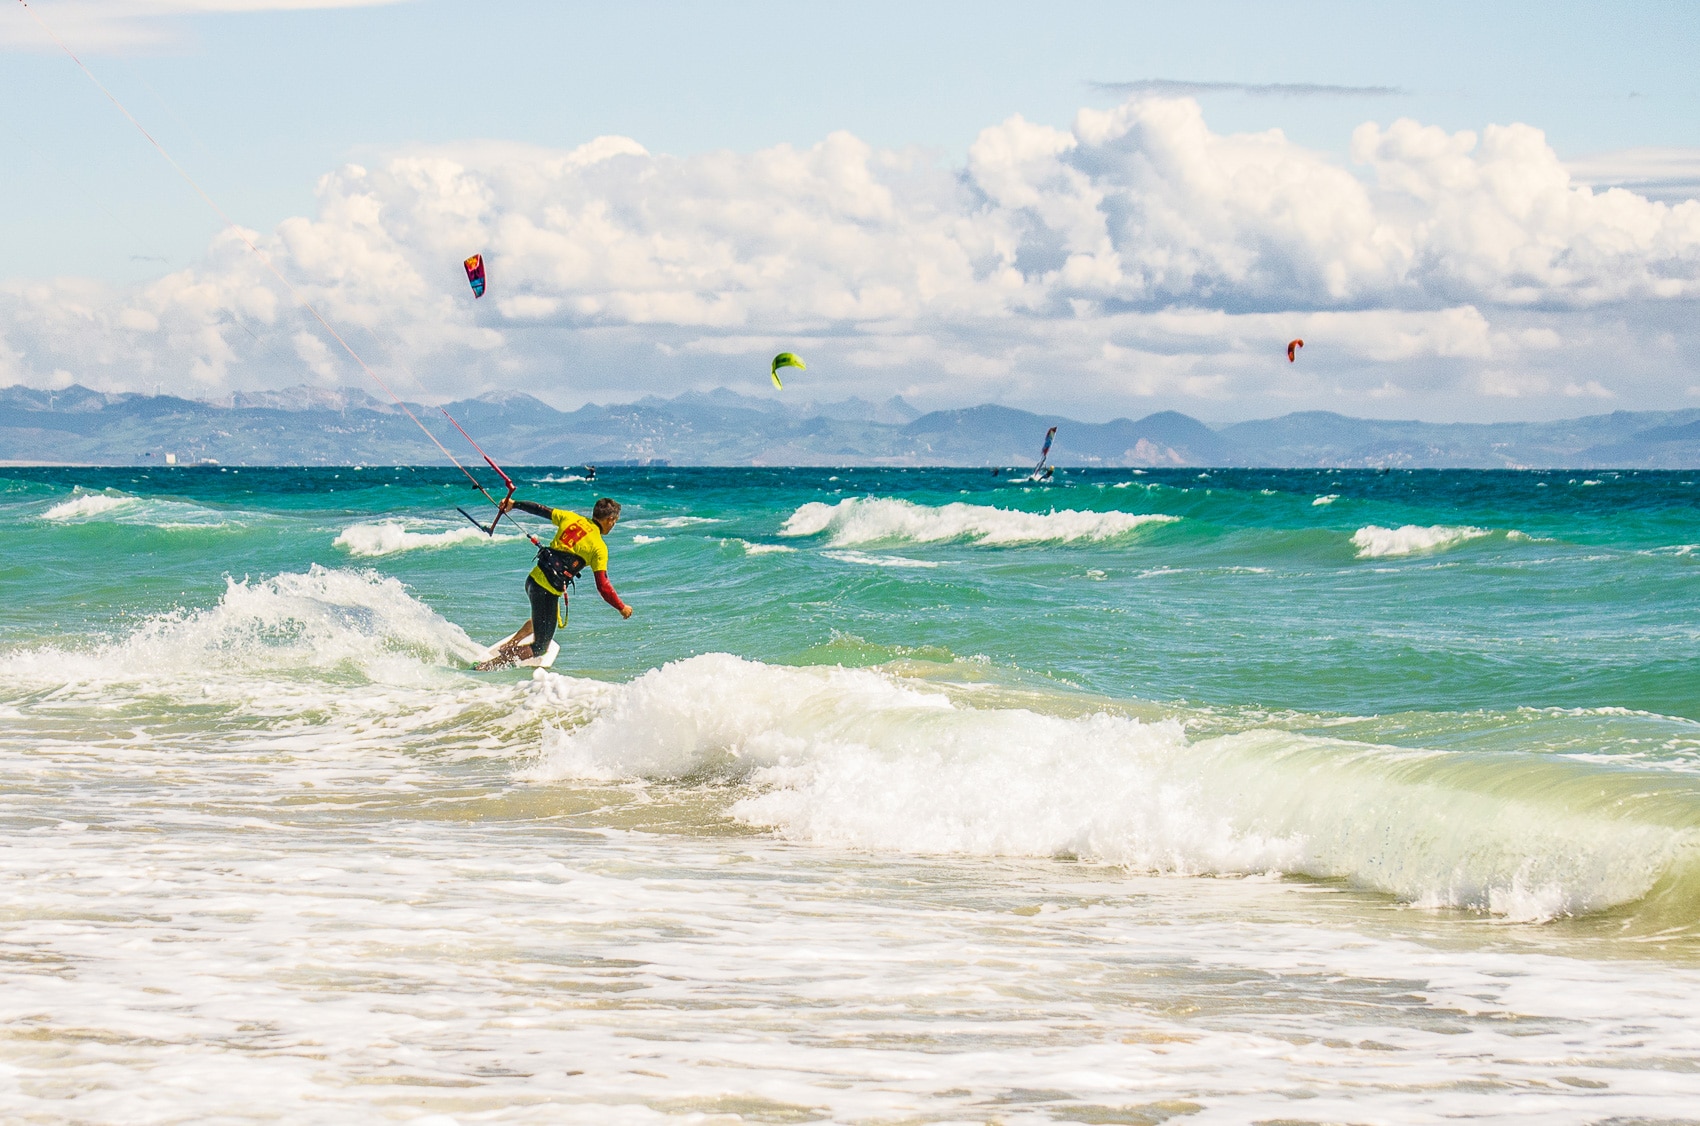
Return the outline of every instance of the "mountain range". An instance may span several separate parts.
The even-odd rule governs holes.
[[[721,389],[562,412],[524,393],[491,394],[445,406],[498,462],[517,465],[642,464],[707,465],[1020,465],[1033,463],[1047,427],[1059,426],[1051,461],[1062,466],[1198,466],[1476,468],[1700,468],[1700,409],[1605,414],[1545,423],[1436,423],[1358,419],[1330,412],[1302,412],[1215,428],[1175,411],[1090,423],[993,405],[921,413],[899,397],[880,404],[858,399],[800,406]],[[297,388],[235,395],[219,403],[163,395],[107,394],[75,385],[50,392],[19,385],[0,389],[0,463],[101,465],[217,462],[230,465],[447,464],[400,407],[355,389]],[[466,446],[437,409],[410,404],[409,408],[457,457]]]

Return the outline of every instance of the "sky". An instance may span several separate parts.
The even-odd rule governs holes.
[[[298,385],[375,387],[298,301],[307,298],[388,384],[415,401],[524,390],[562,408],[713,388],[825,401],[902,395],[921,408],[998,402],[1096,420],[1176,409],[1216,423],[1317,408],[1364,416],[1483,422],[1700,405],[1700,5],[1692,3],[1239,3],[575,3],[562,0],[9,0],[0,14],[0,139],[11,155],[0,183],[0,382],[207,397]],[[41,29],[33,10],[289,280],[288,289]],[[488,258],[490,293],[474,302],[459,262],[477,250]],[[766,363],[780,349],[809,361],[776,393]]]

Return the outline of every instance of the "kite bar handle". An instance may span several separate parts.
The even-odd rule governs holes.
[[[457,506],[455,510],[465,517],[476,527],[487,535],[493,537],[494,525],[494,521],[488,526],[479,521],[463,508]]]
[[[501,478],[506,488],[504,502],[512,498],[516,490],[516,485],[500,466],[489,456],[446,409],[439,407],[440,411],[483,459]],[[473,523],[485,531],[487,535],[493,536],[495,528],[503,513],[502,507],[488,491],[479,486],[480,491],[497,507],[496,515],[488,527],[474,519]]]

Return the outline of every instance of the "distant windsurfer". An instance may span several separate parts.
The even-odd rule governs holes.
[[[599,595],[629,620],[634,610],[620,599],[607,576],[608,550],[604,537],[610,533],[620,517],[621,504],[609,498],[597,499],[589,519],[575,512],[507,498],[498,505],[503,513],[514,509],[550,520],[557,530],[549,545],[539,548],[537,563],[524,583],[532,615],[513,635],[492,648],[491,657],[477,666],[481,671],[524,662],[551,663],[558,647],[553,640],[558,624],[564,624],[563,602],[567,589],[584,569],[591,569]]]

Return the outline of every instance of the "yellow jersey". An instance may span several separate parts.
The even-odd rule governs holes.
[[[577,513],[563,509],[552,509],[551,518],[558,530],[548,546],[554,550],[572,553],[585,561],[585,569],[593,573],[608,570],[608,549],[599,529],[592,521]],[[548,581],[541,567],[534,567],[530,577],[546,590],[557,595],[564,593]]]

